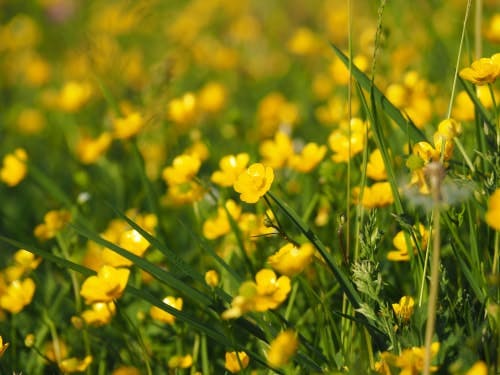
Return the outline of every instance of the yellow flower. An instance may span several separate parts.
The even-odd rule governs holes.
[[[282,126],[293,127],[298,119],[298,109],[296,105],[290,102],[288,102],[282,94],[278,92],[271,92],[260,101],[257,111],[257,118],[260,134],[263,137],[267,137],[271,136]]]
[[[401,354],[395,359],[395,366],[401,369],[400,375],[407,375],[420,374],[423,370],[424,365],[425,347],[412,347],[412,348],[403,350]],[[436,356],[439,351],[440,346],[439,342],[434,342],[431,346],[431,355],[432,357]],[[436,372],[438,368],[437,366],[431,366],[431,372]]]
[[[150,314],[153,319],[160,321],[167,324],[174,324],[175,320],[175,316],[163,310],[156,306],[152,306],[150,310]],[[168,296],[163,299],[163,303],[180,311],[181,311],[183,306],[183,302],[182,298],[176,298],[172,296]]]
[[[115,303],[111,301],[106,303],[102,302],[93,303],[90,309],[86,310],[81,313],[81,317],[83,318],[87,325],[98,327],[109,323],[116,312],[116,308]]]
[[[172,100],[168,103],[168,115],[169,119],[178,124],[182,125],[186,125],[191,122],[194,122],[195,117],[197,113],[197,98],[193,93],[189,92],[184,94],[181,98],[176,98]]]
[[[409,261],[410,257],[408,249],[406,243],[405,235],[403,231],[399,231],[393,239],[393,243],[397,250],[388,251],[387,259],[391,261]],[[420,248],[425,250],[427,246],[428,238],[428,232],[422,224],[420,224],[418,229],[421,237],[421,241]],[[411,238],[412,247],[415,253],[417,251],[417,247],[413,238]]]
[[[485,216],[486,223],[494,229],[500,232],[500,189],[498,189],[489,197],[488,204],[488,209]]]
[[[141,372],[136,367],[130,366],[121,366],[113,370],[113,371],[111,375],[141,375]]]
[[[240,153],[236,155],[229,155],[225,156],[220,160],[219,165],[220,170],[215,171],[211,176],[211,181],[218,185],[225,187],[232,186],[235,182],[240,174],[244,172],[246,168],[249,161],[249,155],[246,153]]]
[[[92,362],[93,358],[89,355],[84,358],[85,359],[80,359],[73,357],[62,360],[59,364],[59,368],[63,373],[84,372]]]
[[[180,205],[187,204],[199,201],[202,198],[205,191],[203,187],[197,183],[193,181],[189,181],[187,182],[170,186],[169,187],[165,202],[167,203],[171,203],[175,205]]]
[[[234,184],[234,190],[240,194],[240,199],[247,203],[256,203],[259,199],[262,196],[269,190],[274,179],[274,172],[272,168],[268,166],[266,167],[258,162],[250,166],[247,170],[238,176],[238,178]]]
[[[205,277],[205,281],[209,286],[213,287],[215,287],[218,285],[220,281],[220,277],[216,270],[208,270],[205,274],[204,279]]]
[[[410,296],[404,296],[400,299],[399,303],[396,303],[392,304],[393,309],[395,313],[395,314],[400,321],[405,322],[409,321],[410,318],[413,313],[414,307],[414,299]]]
[[[82,285],[80,292],[81,296],[85,298],[86,304],[92,304],[98,302],[110,302],[121,297],[127,284],[130,273],[130,270],[122,268],[115,268],[110,266],[104,265],[98,271],[97,275],[91,276],[86,279]]]
[[[71,219],[71,214],[69,211],[62,209],[64,210],[52,210],[47,212],[44,216],[44,222],[36,226],[34,230],[34,235],[39,239],[43,241],[50,239],[56,236],[57,232],[63,229],[66,225]]]
[[[488,369],[486,363],[482,361],[477,361],[466,373],[465,375],[488,375]]]
[[[248,365],[250,360],[248,356],[245,352],[241,351],[242,352],[238,352],[232,351],[234,352],[225,352],[225,369],[232,373],[237,373],[249,366]]]
[[[14,253],[13,258],[16,264],[22,268],[24,273],[25,272],[30,271],[36,269],[42,260],[42,258],[36,258],[34,254],[26,250],[22,249],[21,249]]]
[[[29,159],[25,150],[21,148],[16,148],[14,152],[5,156],[3,160],[3,164],[0,170],[0,180],[1,180],[11,187],[18,185],[25,177],[27,172],[27,168],[26,161]]]
[[[493,55],[492,58],[481,58],[473,62],[470,67],[466,67],[459,72],[460,77],[473,83],[477,85],[483,85],[489,83],[493,83],[500,74],[500,56]]]
[[[295,154],[290,156],[289,163],[289,167],[300,172],[305,173],[309,172],[315,168],[321,161],[324,157],[327,151],[327,147],[323,145],[320,146],[315,143],[310,143],[306,144],[299,154]]]
[[[21,111],[17,119],[18,129],[22,132],[28,134],[33,134],[37,133],[42,130],[46,126],[46,122],[45,118],[43,114],[40,110],[32,108],[26,108]]]
[[[3,340],[2,336],[0,336],[0,359],[4,354],[4,353],[9,346],[11,344],[7,343],[4,343]]]
[[[182,155],[175,157],[173,161],[172,166],[165,168],[162,173],[162,176],[168,185],[178,185],[187,182],[191,181],[198,171],[201,165],[201,162],[198,157],[191,155],[182,154]]]
[[[490,20],[486,30],[485,31],[485,35],[487,39],[493,43],[500,43],[500,13],[495,13]]]
[[[279,168],[284,167],[287,163],[288,159],[293,155],[293,146],[291,140],[286,133],[281,132],[277,132],[273,140],[267,140],[262,142],[259,148],[260,153],[264,159],[263,164],[267,165],[273,168]]]
[[[350,158],[359,153],[365,148],[366,129],[366,125],[360,118],[353,118],[350,123],[345,121],[341,123],[339,129],[334,130],[328,137],[328,143],[334,154],[331,159],[336,162],[347,162]],[[350,139],[348,131],[349,126],[351,129]]]
[[[168,360],[168,367],[171,368],[187,368],[191,367],[193,363],[193,359],[191,355],[189,354],[188,354],[184,356],[177,355],[172,357]]]
[[[228,200],[225,205],[225,207],[219,207],[215,218],[209,218],[204,222],[203,227],[203,235],[208,239],[215,239],[219,237],[229,233],[231,230],[231,226],[227,214],[227,210],[233,219],[233,220],[237,221],[241,213],[241,207],[232,200]]]
[[[256,311],[261,312],[278,308],[286,299],[291,289],[290,279],[286,276],[282,276],[277,278],[275,273],[271,270],[267,269],[263,269],[256,273],[255,282],[249,281],[242,283],[238,291],[238,295],[234,297],[230,308],[222,313],[222,319],[232,319],[237,318],[249,311]]]
[[[291,243],[289,243],[282,247],[273,255],[268,258],[268,262],[273,269],[286,276],[295,276],[304,270],[311,262],[314,252],[314,248],[312,244],[306,243],[298,247]]]
[[[226,100],[227,95],[226,88],[222,84],[214,82],[209,82],[201,89],[198,95],[199,101],[199,105],[202,110],[211,113],[215,113],[219,111],[224,107]]]
[[[291,330],[287,330],[278,334],[278,336],[270,343],[270,347],[267,356],[267,361],[270,366],[275,367],[279,367],[283,366],[289,362],[291,358],[297,351],[299,342],[297,336],[295,332]]]
[[[92,94],[92,88],[90,84],[86,82],[69,81],[65,83],[59,94],[57,101],[59,108],[66,112],[75,112],[79,110],[83,105],[87,103],[90,98]]]
[[[367,176],[373,179],[378,181],[387,179],[387,175],[384,163],[382,157],[380,149],[376,149],[370,154],[366,172]]]
[[[10,313],[15,314],[19,313],[24,307],[31,303],[36,287],[35,283],[31,278],[27,278],[22,281],[18,280],[15,280],[10,283],[0,297],[0,307],[5,310],[9,311]]]
[[[319,50],[321,46],[316,35],[308,28],[304,27],[299,27],[294,33],[288,42],[288,50],[293,53],[299,55],[310,55],[314,54]]]
[[[126,117],[120,118],[115,118],[113,121],[114,137],[120,139],[128,139],[136,135],[141,131],[145,124],[142,115],[138,112],[130,112]]]
[[[383,207],[392,204],[393,202],[392,190],[389,182],[385,181],[386,182],[378,182],[364,188],[362,201],[361,204],[366,208],[370,208]],[[360,190],[359,186],[353,189],[354,200],[357,203],[359,199]]]
[[[86,136],[81,137],[78,142],[76,146],[76,153],[79,160],[84,164],[90,164],[94,163],[104,154],[111,144],[112,138],[110,132],[104,132],[94,139]]]
[[[134,229],[124,231],[120,234],[117,243],[117,245],[137,256],[142,256],[148,248],[150,244],[141,234]],[[126,267],[131,266],[133,262],[110,249],[105,248],[102,253],[103,263],[114,267]]]

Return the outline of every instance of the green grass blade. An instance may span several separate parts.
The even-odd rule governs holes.
[[[488,112],[479,99],[475,93],[473,88],[472,86],[467,84],[463,79],[459,77],[460,82],[464,88],[467,94],[474,104],[474,105],[481,115],[482,116],[490,131],[494,132],[495,131],[494,122],[490,117],[488,113]]]
[[[407,133],[413,142],[426,141],[426,138],[423,132],[417,128],[411,119],[403,115],[401,111],[394,106],[372,82],[368,77],[353,64],[351,64],[352,68],[352,75],[361,87],[368,92],[373,91],[376,105],[382,109],[400,128],[403,132]],[[349,65],[349,58],[339,49],[335,45],[331,44],[331,46],[335,53],[347,68]]]

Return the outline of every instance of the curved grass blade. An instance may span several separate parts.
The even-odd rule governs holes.
[[[361,87],[368,92],[372,91],[374,96],[375,102],[389,117],[393,119],[403,132],[407,133],[413,142],[426,141],[426,138],[423,132],[417,128],[411,119],[403,115],[400,110],[395,107],[372,82],[368,77],[353,64],[351,64],[352,72],[353,76]],[[339,49],[335,45],[331,44],[331,46],[335,53],[347,68],[349,65],[349,58]]]
[[[495,131],[494,123],[493,121],[489,116],[488,112],[481,102],[478,98],[473,89],[472,86],[468,85],[462,78],[458,77],[459,80],[462,85],[470,99],[473,101],[474,105],[477,109],[483,118],[488,127],[491,132]]]

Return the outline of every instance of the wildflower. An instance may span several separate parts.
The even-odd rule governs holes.
[[[498,189],[488,198],[488,209],[485,216],[486,223],[494,229],[500,232],[500,189]]]
[[[114,372],[110,375],[139,375],[141,374],[139,370],[135,367],[131,366],[121,366],[112,371]]]
[[[263,141],[259,148],[260,153],[264,159],[263,164],[269,166],[273,168],[279,168],[284,167],[287,163],[288,159],[293,155],[293,146],[291,140],[286,133],[280,131],[276,133],[273,140],[269,140]]]
[[[408,249],[406,243],[405,235],[403,231],[399,231],[393,239],[393,243],[397,250],[388,251],[387,259],[391,261],[409,261],[410,257]],[[419,224],[418,230],[421,237],[421,241],[420,248],[424,250],[427,246],[428,238],[428,232],[422,224]],[[417,251],[417,247],[412,236],[411,241],[414,253]]]
[[[318,146],[320,145],[312,142],[305,145],[299,154],[295,154],[290,156],[289,161],[289,166],[293,169],[303,173],[307,173],[314,169],[321,161],[324,157],[326,153],[327,149],[325,145]]]
[[[414,299],[410,296],[404,296],[400,299],[399,303],[396,303],[392,304],[393,309],[395,314],[400,321],[404,322],[408,322],[410,318],[413,313],[414,307]]]
[[[175,316],[163,310],[156,306],[152,306],[150,310],[150,314],[153,319],[163,322],[163,323],[172,325],[175,321]],[[168,296],[163,299],[163,303],[177,310],[181,311],[183,306],[183,302],[182,298],[176,298],[172,296]]]
[[[14,253],[13,258],[16,265],[22,268],[23,272],[27,272],[36,269],[42,260],[42,258],[36,257],[33,253],[23,249],[21,249]]]
[[[127,284],[130,273],[130,270],[122,268],[116,268],[105,265],[101,267],[96,275],[88,277],[81,286],[80,294],[85,298],[86,304],[92,304],[98,302],[110,302],[121,297]]]
[[[84,164],[90,164],[94,163],[104,154],[111,144],[112,138],[110,132],[104,132],[94,139],[86,136],[81,137],[78,142],[76,146],[76,153],[79,160]]]
[[[222,84],[214,82],[209,82],[201,89],[198,95],[199,101],[199,105],[202,110],[210,113],[214,113],[218,112],[222,109],[225,104],[227,95],[226,88]]]
[[[11,344],[7,343],[4,343],[3,340],[2,336],[0,336],[0,359],[3,356],[6,350],[9,346]]]
[[[375,180],[379,181],[387,179],[387,175],[381,152],[379,149],[376,149],[370,154],[366,172],[367,176]]]
[[[256,203],[259,199],[262,196],[269,190],[274,178],[274,172],[272,168],[268,166],[266,167],[258,162],[250,166],[247,170],[238,176],[238,178],[234,184],[234,190],[240,194],[240,199],[247,203]]]
[[[234,374],[239,372],[244,369],[248,367],[250,359],[244,351],[238,352],[232,351],[234,352],[225,352],[225,369]]]
[[[150,244],[141,234],[134,229],[122,231],[119,235],[117,242],[118,246],[128,251],[137,256],[143,256]],[[122,256],[110,249],[104,248],[102,255],[103,263],[115,267],[126,267],[131,266],[133,262],[129,259]]]
[[[18,185],[26,176],[27,170],[26,161],[29,159],[25,150],[21,148],[16,148],[13,153],[6,155],[3,159],[3,164],[0,170],[0,180],[1,180],[11,187]]]
[[[191,367],[193,363],[193,359],[191,355],[189,354],[188,354],[184,356],[177,355],[172,357],[168,360],[168,367],[171,368],[187,368]]]
[[[298,274],[304,270],[311,262],[314,252],[314,248],[311,243],[306,243],[298,247],[291,243],[289,243],[282,247],[273,255],[268,258],[268,262],[272,268],[282,274],[290,277]]]
[[[288,50],[293,53],[297,55],[312,55],[316,53],[320,48],[320,44],[318,40],[316,35],[308,28],[304,27],[299,27],[294,33],[288,42]]]
[[[214,270],[208,270],[205,274],[205,281],[207,284],[208,285],[212,287],[216,287],[219,284],[220,278],[219,274]]]
[[[241,153],[236,155],[229,155],[225,156],[220,160],[219,165],[220,169],[214,172],[211,177],[211,181],[218,185],[225,187],[232,186],[237,179],[240,174],[244,172],[246,168],[249,161],[249,155],[246,153]]]
[[[425,347],[412,347],[412,348],[403,350],[401,354],[395,359],[395,366],[401,369],[400,375],[409,375],[418,374],[422,372],[424,367],[424,363]],[[431,346],[431,355],[432,357],[436,356],[439,351],[440,346],[439,342],[434,342]],[[436,372],[438,368],[437,366],[431,366],[431,372]]]
[[[55,237],[57,233],[63,229],[71,219],[71,213],[66,210],[52,210],[47,212],[44,216],[44,221],[40,224],[35,227],[34,231],[34,235],[39,239],[43,241],[50,239]]]
[[[27,278],[22,281],[18,280],[12,281],[7,287],[5,291],[0,295],[0,307],[5,310],[9,311],[10,313],[15,314],[19,313],[24,307],[31,303],[35,290],[36,286],[34,282],[31,278]]]
[[[267,356],[267,363],[273,367],[281,367],[288,363],[293,355],[295,354],[298,348],[299,343],[295,332],[291,330],[287,330],[278,334],[278,336],[270,343],[270,347]]]
[[[197,157],[200,161],[204,161],[208,159],[209,155],[209,151],[207,145],[203,142],[201,140],[197,140],[189,147],[185,150],[185,154],[190,155],[194,157]]]
[[[201,162],[198,157],[190,155],[183,154],[174,158],[171,166],[164,169],[161,175],[168,185],[178,185],[186,182],[191,181],[198,171],[201,165]]]
[[[121,118],[115,118],[113,121],[114,137],[120,139],[128,139],[136,135],[141,131],[145,124],[141,113],[137,112],[132,112]]]
[[[486,30],[485,31],[485,35],[487,39],[493,43],[500,43],[500,13],[495,13],[490,20]]]
[[[339,85],[347,85],[350,79],[348,67],[346,67],[344,63],[339,58],[335,58],[333,62],[330,64],[329,71],[333,81]],[[368,67],[368,61],[366,57],[362,55],[356,55],[353,59],[353,63],[356,67],[362,71],[366,71]]]
[[[90,84],[85,82],[70,81],[65,83],[58,96],[57,101],[58,105],[60,109],[66,112],[75,112],[79,110],[83,105],[87,103],[90,98],[92,94],[92,88]]]
[[[279,128],[284,126],[293,127],[298,120],[298,109],[296,105],[290,102],[288,102],[282,94],[278,92],[271,92],[260,101],[257,111],[257,118],[260,134],[263,137],[268,137],[275,133]]]
[[[166,198],[166,203],[171,203],[175,205],[181,205],[196,202],[202,198],[205,191],[202,186],[197,183],[193,181],[189,181],[178,185],[173,185],[169,187],[168,192]]]
[[[473,83],[477,85],[482,85],[494,82],[500,74],[500,54],[496,54],[489,58],[481,58],[473,62],[470,67],[466,67],[459,72],[460,77]]]
[[[91,304],[91,309],[85,310],[81,313],[81,316],[87,325],[98,327],[109,323],[116,312],[116,308],[115,304],[112,300],[111,302],[99,302]]]
[[[89,355],[83,359],[79,359],[75,357],[68,358],[63,360],[58,364],[59,368],[63,373],[84,372],[92,362],[93,358]]]
[[[191,122],[193,122],[197,113],[197,98],[193,93],[189,92],[183,95],[182,97],[171,100],[168,104],[168,118],[177,124],[181,125],[185,125]]]
[[[331,159],[336,162],[347,162],[350,158],[359,153],[365,148],[366,129],[366,125],[360,118],[353,118],[350,123],[344,121],[340,124],[339,129],[334,130],[328,137],[328,143],[334,154]],[[351,131],[349,139],[348,127]]]
[[[215,239],[228,233],[231,231],[231,225],[228,216],[228,211],[234,221],[238,220],[241,213],[241,207],[232,200],[228,200],[225,205],[225,207],[219,207],[217,211],[217,216],[214,218],[210,218],[205,221],[203,225],[203,235],[208,239]]]
[[[39,132],[45,127],[46,123],[45,117],[40,110],[32,108],[26,108],[21,111],[17,119],[17,125],[19,130],[24,133],[29,134],[34,134]]]
[[[483,361],[478,361],[464,374],[467,375],[488,375],[488,369],[486,363]]]
[[[389,182],[386,181],[382,182],[377,182],[370,186],[365,186],[363,193],[363,196],[361,204],[366,208],[370,208],[383,207],[392,204],[393,200],[392,189]],[[353,189],[354,199],[356,203],[358,202],[361,189],[357,187]]]
[[[286,299],[291,289],[290,280],[287,276],[276,277],[274,271],[267,269],[262,269],[255,275],[255,282],[251,281],[247,281],[242,284],[239,289],[238,294],[233,300],[229,309],[223,312],[222,319],[231,319],[239,317],[247,311],[256,311],[261,312],[278,308]]]

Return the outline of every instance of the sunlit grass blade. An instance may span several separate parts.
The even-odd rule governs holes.
[[[352,75],[361,87],[368,92],[373,91],[375,102],[375,104],[383,110],[400,128],[403,132],[408,134],[410,138],[413,142],[426,141],[426,138],[423,132],[417,128],[411,119],[403,115],[400,110],[395,107],[372,82],[368,77],[353,64],[351,64],[352,70]],[[339,49],[335,45],[331,44],[332,49],[345,65],[347,68],[349,65],[349,58]]]

